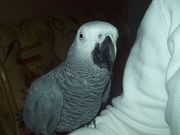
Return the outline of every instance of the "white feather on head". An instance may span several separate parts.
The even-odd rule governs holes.
[[[77,47],[78,48],[78,52],[83,54],[87,56],[91,55],[92,52],[95,47],[96,43],[97,43],[101,44],[107,35],[108,36],[111,38],[111,39],[113,43],[115,52],[116,54],[117,50],[116,44],[119,34],[118,36],[118,31],[116,27],[111,24],[107,22],[101,21],[92,21],[87,23],[86,23],[81,26],[78,31],[75,38],[74,43]]]

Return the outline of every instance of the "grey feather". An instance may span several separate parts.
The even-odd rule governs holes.
[[[99,21],[95,21],[82,25],[78,31],[74,41],[70,49],[64,62],[48,73],[36,80],[29,89],[29,90],[23,111],[23,118],[26,125],[31,131],[37,134],[48,135],[53,135],[56,131],[61,132],[68,132],[76,129],[83,125],[88,123],[94,119],[100,109],[102,104],[106,102],[109,94],[111,82],[111,72],[108,65],[113,66],[109,63],[114,63],[116,52],[116,42],[118,35],[117,29],[109,23]],[[102,35],[101,39],[98,38],[100,34]]]
[[[37,80],[33,83],[29,90],[24,108],[23,115],[24,121],[27,127],[32,131],[37,134],[49,135],[53,133],[55,133],[54,132],[59,121],[60,113],[62,109],[63,105],[63,96],[58,86],[51,76],[51,74],[46,74],[48,75],[43,76]]]
[[[108,100],[110,91],[111,89],[111,78],[110,78],[105,89],[103,96],[101,108],[104,109],[104,107],[106,104]]]

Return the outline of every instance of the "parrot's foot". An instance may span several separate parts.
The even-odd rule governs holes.
[[[91,127],[96,128],[96,120],[94,119],[91,121],[87,124],[86,123],[86,127]]]

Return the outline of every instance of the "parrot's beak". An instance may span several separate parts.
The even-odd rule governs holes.
[[[110,37],[108,35],[101,44],[97,43],[95,48],[93,52],[93,59],[94,63],[100,67],[101,68],[107,68],[109,70],[113,69],[112,68],[112,66],[115,60],[115,50],[114,45]]]

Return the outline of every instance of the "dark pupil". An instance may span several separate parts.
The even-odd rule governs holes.
[[[83,34],[80,34],[80,38],[82,39],[83,38]]]

